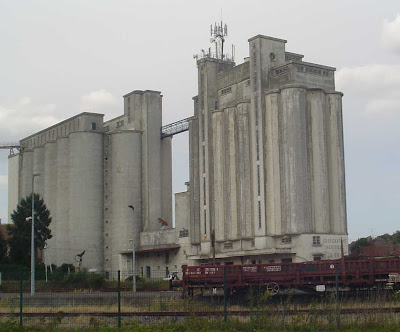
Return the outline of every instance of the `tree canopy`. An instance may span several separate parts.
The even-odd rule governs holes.
[[[375,240],[383,240],[387,242],[391,242],[395,244],[400,244],[400,231],[397,231],[391,235],[387,233],[380,235],[375,238]],[[371,242],[371,237],[363,237],[365,238],[360,238],[350,244],[350,251],[352,251],[360,247],[367,246],[371,245],[370,240]]]
[[[0,233],[0,263],[4,263],[7,259],[7,245],[5,241],[1,232]]]
[[[29,264],[31,252],[31,228],[32,224],[30,219],[32,212],[32,194],[21,201],[17,207],[11,215],[12,220],[14,225],[6,227],[10,237],[8,240],[9,250],[9,257],[12,262],[15,263]],[[51,221],[50,212],[38,194],[34,194],[34,210],[35,240],[35,249],[43,249],[46,243],[46,241],[52,237],[49,227]]]

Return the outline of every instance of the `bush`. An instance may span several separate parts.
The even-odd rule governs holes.
[[[99,289],[103,287],[105,283],[105,280],[103,276],[98,274],[83,272],[76,273],[65,274],[61,280],[57,280],[57,284],[63,286],[67,288],[73,287],[74,288],[95,289]]]

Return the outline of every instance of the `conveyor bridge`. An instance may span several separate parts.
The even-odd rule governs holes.
[[[166,125],[161,128],[161,136],[162,140],[164,138],[171,137],[175,135],[189,130],[189,122],[190,118],[185,118],[187,119],[180,120],[176,122]]]

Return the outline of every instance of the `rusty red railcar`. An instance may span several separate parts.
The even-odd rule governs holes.
[[[336,278],[339,287],[353,289],[362,289],[374,287],[383,288],[390,282],[397,279],[392,276],[400,276],[400,258],[376,258],[357,260],[345,259],[316,261],[297,263],[277,263],[242,265],[220,265],[182,266],[183,272],[183,279],[178,283],[174,282],[173,286],[181,286],[186,294],[190,294],[196,289],[202,289],[223,288],[225,279],[225,286],[231,291],[245,290],[253,286],[261,286],[273,293],[277,294],[278,290],[293,288],[307,290],[315,290],[317,286],[324,288],[336,285]],[[399,287],[400,282],[394,282],[393,288]]]

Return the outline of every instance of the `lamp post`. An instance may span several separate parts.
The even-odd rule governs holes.
[[[34,223],[34,178],[41,175],[39,174],[41,173],[33,173],[32,178],[32,207],[31,226],[32,224],[31,231],[31,295],[35,295],[35,254],[34,235],[35,230]]]
[[[133,291],[135,294],[136,290],[136,271],[135,267],[136,263],[135,256],[135,244],[134,239],[133,237],[134,233],[133,231],[132,240],[132,262],[133,284]],[[134,212],[134,207],[131,205],[127,206]],[[133,230],[134,228],[134,222],[133,223]],[[132,218],[133,222],[135,220]]]

